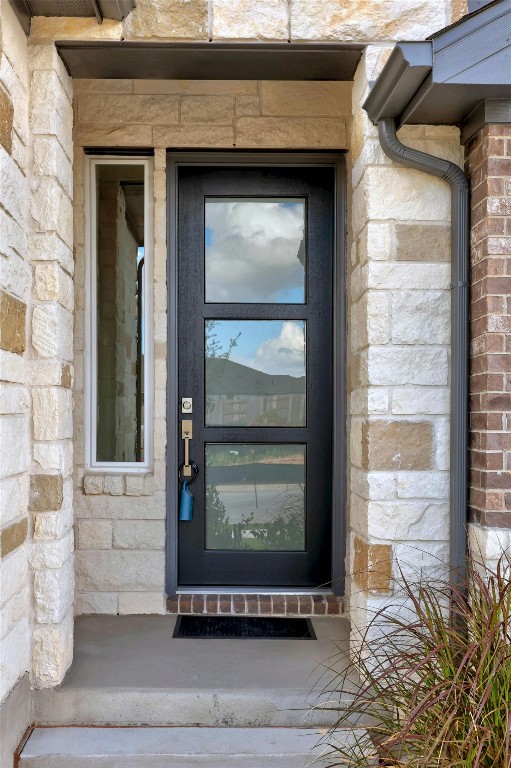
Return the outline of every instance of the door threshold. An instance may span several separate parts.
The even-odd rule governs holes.
[[[167,598],[166,605],[167,613],[176,614],[241,615],[302,616],[339,616],[344,614],[344,599],[331,593],[305,592],[249,592],[231,591],[213,592],[204,590],[192,592],[180,592],[175,596]]]

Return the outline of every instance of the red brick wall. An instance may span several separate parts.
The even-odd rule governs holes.
[[[470,496],[470,521],[493,527],[511,528],[511,124],[492,124],[483,128],[467,146],[467,171],[470,175],[472,188],[471,216],[471,365],[470,388],[471,399]]]

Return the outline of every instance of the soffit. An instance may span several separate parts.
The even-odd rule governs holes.
[[[56,41],[56,47],[71,77],[90,79],[131,79],[138,78],[145,79],[260,80],[352,80],[365,46],[357,43],[235,43],[211,42],[207,43],[116,41]]]
[[[27,36],[30,31],[31,18],[35,16],[72,17],[96,17],[100,24],[104,18],[116,19],[120,21],[136,7],[136,0],[9,0]]]

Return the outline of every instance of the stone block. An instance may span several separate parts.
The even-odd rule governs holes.
[[[34,163],[33,168],[34,174],[42,176],[51,176],[57,179],[64,189],[68,197],[72,198],[73,184],[72,165],[70,160],[64,151],[56,136],[36,136],[34,137],[33,152],[34,152],[33,159]]]
[[[61,568],[54,570],[37,571],[34,575],[34,595],[36,619],[38,624],[59,624],[64,618],[72,606],[74,595],[74,562],[72,556]]]
[[[143,495],[144,485],[144,475],[126,475],[126,496],[139,496]]]
[[[164,548],[165,544],[165,521],[114,521],[114,548],[120,549],[149,550],[159,550]]]
[[[395,223],[395,251],[394,258],[399,261],[414,261],[427,262],[450,261],[450,227],[443,224],[421,224]]]
[[[130,123],[147,124],[153,125],[175,123],[179,123],[179,95],[161,95],[111,94],[89,94],[77,97],[77,123],[94,123],[96,119],[103,125],[123,126]]]
[[[20,418],[16,415],[12,416],[5,416],[0,419],[0,444],[2,447],[2,460],[0,464],[0,478],[8,477],[14,475],[20,474],[28,469],[29,462],[28,425],[26,418]]]
[[[85,494],[90,495],[102,494],[104,487],[104,476],[102,475],[91,474],[84,477],[84,483],[83,485]]]
[[[57,357],[70,361],[73,359],[73,316],[71,312],[60,305],[53,303],[35,306],[32,313],[32,345],[39,355],[46,358]]]
[[[55,111],[50,111],[42,107],[38,107],[31,110],[29,123],[31,131],[34,136],[51,136],[57,139],[69,160],[71,161],[73,157],[73,130],[72,115],[71,111],[63,117]]]
[[[49,388],[34,389],[32,392],[34,440],[51,441],[71,438],[73,434],[72,413],[72,395],[70,391],[62,388]]]
[[[0,290],[0,346],[3,350],[20,355],[24,353],[26,345],[26,303],[2,290]]]
[[[393,293],[392,300],[392,343],[397,344],[448,344],[450,339],[450,294],[446,291],[402,291]]]
[[[24,517],[23,519],[16,522],[1,530],[0,535],[0,546],[1,558],[5,557],[18,548],[23,545],[27,538],[28,526],[28,518]]]
[[[351,117],[351,95],[352,85],[351,81],[272,81],[262,81],[261,91],[262,111],[263,115],[283,116],[324,117]]]
[[[21,416],[27,414],[29,406],[29,397],[27,388],[8,383],[0,383],[0,415],[16,414]]]
[[[12,521],[26,513],[28,500],[28,475],[24,474],[16,477],[10,477],[0,480],[0,525],[3,527],[10,524]]]
[[[28,208],[27,180],[13,159],[4,148],[0,146],[0,188],[2,191],[2,206],[7,213],[16,221],[21,225],[25,222]]]
[[[156,520],[165,519],[166,513],[166,499],[164,490],[158,490],[151,496],[147,496],[142,500],[135,498],[128,498],[124,496],[115,496],[101,495],[89,496],[77,494],[74,501],[76,517],[80,519],[139,520]]]
[[[1,599],[2,605],[6,603],[24,587],[28,582],[27,544],[16,549],[3,559],[1,563],[2,591]]]
[[[8,94],[4,89],[0,87],[0,143],[9,155],[12,151],[12,137],[14,110],[12,102]]]
[[[165,565],[165,552],[143,551],[112,550],[106,551],[93,550],[85,551],[80,550],[75,553],[77,586],[80,591],[86,592],[101,591],[111,592],[115,591],[130,592],[163,592]]]
[[[397,494],[399,498],[432,499],[449,499],[449,474],[446,472],[409,472],[398,472],[397,481]]]
[[[0,234],[0,252],[4,257],[2,261],[1,276],[1,281],[6,292],[27,303],[30,299],[32,276],[30,266],[24,259],[19,256],[14,249],[21,248],[21,253],[26,253],[26,237],[24,237],[18,242],[10,240],[7,235],[7,241],[1,242],[3,235]],[[0,233],[6,220],[14,224],[16,231],[20,228],[2,212],[0,216]],[[9,223],[6,228],[9,229]]]
[[[39,474],[30,476],[29,511],[47,511],[58,510],[61,508],[63,500],[63,479],[61,475],[55,475]]]
[[[16,383],[26,383],[26,363],[24,358],[20,355],[2,350],[0,347],[0,376],[2,381]]]
[[[102,520],[80,520],[78,524],[78,548],[81,550],[103,550],[112,548],[113,526],[112,521]]]
[[[119,614],[123,615],[142,614],[166,614],[165,604],[164,595],[158,592],[154,593],[150,592],[146,593],[121,593],[119,595]]]
[[[211,147],[232,148],[234,145],[234,132],[232,126],[211,126],[199,124],[182,126],[155,126],[152,130],[152,137],[148,143],[156,147],[178,146],[184,148],[204,147],[205,146]]]
[[[71,201],[64,192],[55,178],[47,176],[33,178],[30,201],[31,205],[31,213],[35,223],[35,229],[40,232],[55,232],[70,249],[73,245],[73,213]]]
[[[398,541],[443,540],[448,539],[449,527],[449,512],[447,502],[440,503],[423,500],[388,500],[370,501],[365,509],[356,507],[351,526],[362,536],[392,542]]]
[[[190,123],[205,123],[211,125],[231,125],[234,117],[234,98],[231,96],[197,96],[192,95],[182,97],[181,106],[181,121],[183,124]],[[173,121],[170,119],[165,122],[169,123]]]
[[[64,538],[72,528],[74,520],[73,518],[72,493],[64,492],[64,503],[61,510],[52,512],[43,512],[34,514],[34,523],[33,538],[39,540],[55,541]],[[70,484],[64,484],[66,488]]]
[[[4,637],[22,618],[30,614],[30,600],[29,585],[27,583],[9,600],[3,604],[0,613],[0,637]]]
[[[4,264],[2,271],[2,279],[3,287],[11,293],[23,299],[28,298],[29,291],[27,290],[31,277],[28,266],[20,254],[25,254],[27,250],[27,237],[23,223],[15,220],[2,209],[0,209],[0,254],[11,259],[15,259],[18,266],[13,268],[13,263]],[[25,276],[20,284],[20,272],[24,272]],[[16,277],[14,281],[10,277],[12,272]]]
[[[443,3],[427,2],[420,0],[370,0],[352,0],[348,5],[342,0],[324,0],[320,3],[307,0],[291,0],[291,40],[355,41],[366,42],[401,40],[421,40],[450,23],[450,18]]]
[[[261,113],[260,100],[258,95],[241,95],[236,97],[235,104],[235,112],[237,117],[244,116],[259,116]]]
[[[125,486],[124,476],[106,475],[104,479],[104,493],[109,494],[115,496],[119,496],[124,494]]]
[[[450,266],[446,264],[402,264],[396,263],[370,262],[367,266],[367,277],[368,287],[376,289],[401,291],[405,288],[409,290],[413,289],[420,290],[448,290],[450,285]]]
[[[2,651],[0,663],[0,697],[2,701],[16,684],[29,669],[30,657],[29,646],[30,648],[30,627],[28,618],[23,617],[2,640]]]
[[[306,148],[313,149],[318,148],[341,149],[346,148],[346,128],[345,121],[340,118],[282,117],[242,117],[237,120],[236,133],[236,147],[300,148]]]
[[[73,553],[74,545],[74,540],[73,531],[69,531],[62,539],[53,541],[39,540],[33,540],[29,560],[31,567],[38,570],[53,569],[60,569]]]
[[[420,220],[447,222],[450,217],[450,187],[443,181],[420,172],[395,166],[372,166],[367,168],[363,180],[356,191],[362,187],[366,199],[366,211],[368,220],[385,220],[394,219],[400,221]]]
[[[32,657],[32,672],[34,684],[40,688],[53,687],[61,682],[72,660],[73,650],[73,614],[71,609],[61,623],[54,625],[45,625],[36,627],[33,632]]]
[[[41,470],[58,470],[65,479],[71,474],[73,466],[73,446],[71,442],[60,443],[33,443],[33,461]]]
[[[153,38],[208,40],[208,0],[139,0],[136,8],[127,17],[124,24],[125,35],[126,39],[140,39]]]
[[[441,386],[448,384],[448,366],[447,351],[443,349],[421,349],[393,347],[382,347],[378,348],[369,348],[366,361],[363,365],[367,368],[367,383],[376,386],[404,386],[412,384]]]
[[[469,545],[471,554],[477,562],[485,563],[491,567],[495,565],[498,561],[505,553],[511,556],[511,531],[508,529],[488,528],[472,523],[469,526]]]
[[[71,100],[66,88],[59,78],[58,72],[51,70],[34,70],[31,76],[31,107],[34,109],[44,109],[48,111],[56,111],[64,122],[68,118],[68,114],[72,111]]]
[[[369,544],[355,535],[354,548],[353,577],[359,588],[372,593],[387,593],[392,591],[392,546],[385,544]]]
[[[373,470],[425,470],[432,468],[433,458],[433,429],[430,422],[422,422],[376,420],[364,422],[362,426],[362,468]]]
[[[103,124],[99,122],[83,123],[77,125],[74,134],[75,144],[79,146],[96,145],[101,145],[111,147],[146,147],[152,145],[152,139],[153,131],[151,126],[147,124],[132,124],[120,126],[114,126],[110,124]],[[161,126],[156,126],[154,130],[166,130]]]
[[[447,414],[449,410],[450,393],[447,387],[414,387],[404,388],[395,387],[392,392],[392,413],[405,415],[424,414],[424,415]]]
[[[213,39],[231,39],[242,40],[246,39],[279,40],[288,40],[289,36],[288,25],[288,0],[239,0],[235,3],[230,0],[214,0],[212,5],[213,19],[213,28],[212,33]]]
[[[92,593],[77,592],[75,598],[74,609],[75,615],[94,614],[118,614],[118,597],[117,593],[104,593],[90,592]]]
[[[52,261],[57,260],[66,272],[71,275],[74,273],[74,264],[73,253],[70,247],[63,242],[56,232],[32,233],[28,239],[28,256],[31,261]]]

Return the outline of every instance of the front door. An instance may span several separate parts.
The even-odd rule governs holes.
[[[231,587],[312,588],[331,582],[333,325],[332,320],[335,182],[334,166],[259,166],[225,165],[179,166],[177,180],[177,243],[179,462],[185,462],[181,420],[191,421],[190,459],[196,463],[199,475],[190,488],[194,497],[192,520],[178,522],[178,584],[184,587]]]

